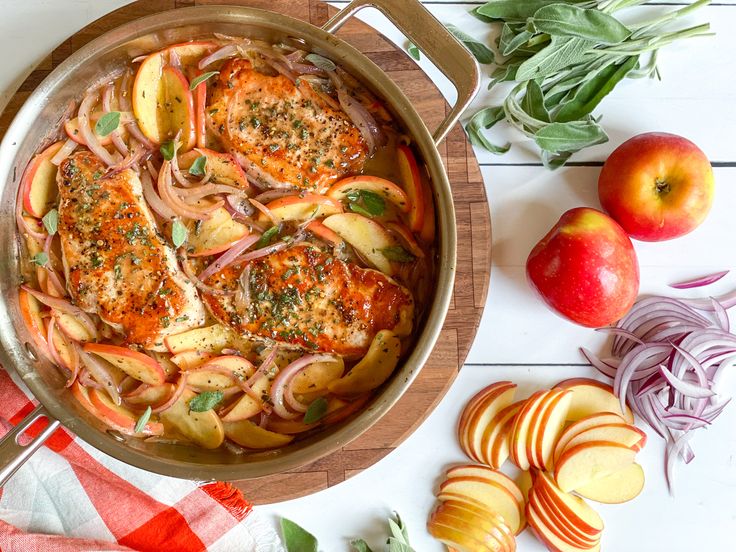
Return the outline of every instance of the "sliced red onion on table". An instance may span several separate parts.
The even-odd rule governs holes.
[[[728,274],[730,270],[727,270],[689,280],[670,285],[670,287],[677,289],[690,289],[709,285],[720,280]]]
[[[716,299],[675,299],[667,297],[651,297],[638,301],[631,310],[615,327],[600,329],[614,335],[611,359],[602,360],[586,349],[581,350],[586,359],[602,373],[613,379],[614,391],[621,401],[623,408],[627,400],[633,411],[666,441],[665,474],[668,485],[672,491],[675,460],[679,455],[687,464],[695,457],[689,443],[693,430],[708,427],[721,414],[729,402],[718,394],[723,373],[736,363],[736,336],[729,332],[730,326],[726,310],[736,304],[736,291]]]

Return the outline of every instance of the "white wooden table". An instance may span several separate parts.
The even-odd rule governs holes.
[[[668,293],[667,283],[736,266],[736,65],[732,29],[736,24],[736,0],[723,0],[698,12],[691,21],[709,20],[718,36],[667,48],[659,58],[663,81],[626,81],[606,100],[600,111],[611,141],[578,154],[569,167],[553,173],[541,167],[530,143],[519,142],[519,136],[496,132],[497,141],[515,140],[514,149],[502,158],[478,151],[490,202],[494,232],[493,267],[488,304],[477,339],[463,370],[444,400],[419,429],[393,453],[373,467],[342,484],[308,497],[259,509],[276,524],[279,516],[287,516],[315,533],[324,552],[347,550],[350,537],[363,536],[375,550],[382,550],[386,517],[396,509],[407,522],[415,550],[429,552],[443,549],[425,531],[425,521],[434,503],[432,491],[446,466],[465,460],[454,438],[456,420],[464,402],[480,387],[503,378],[519,382],[521,394],[572,376],[596,376],[582,361],[577,347],[602,348],[604,337],[559,319],[532,296],[525,281],[524,262],[532,246],[553,225],[564,210],[581,205],[599,207],[595,186],[602,161],[617,145],[634,134],[647,131],[666,131],[681,134],[696,142],[714,163],[717,185],[715,207],[706,222],[693,234],[672,242],[634,244],[640,259],[642,293]],[[632,503],[618,506],[596,506],[606,521],[603,544],[607,551],[645,552],[664,549],[669,552],[733,550],[736,515],[736,406],[728,408],[716,425],[695,438],[696,461],[678,470],[675,499],[668,496],[663,475],[663,445],[654,434],[640,458],[648,476],[644,493]],[[3,60],[0,75],[0,108],[35,64],[70,34],[103,14],[129,2],[121,0],[0,0],[4,15],[0,21],[0,50]],[[469,9],[484,2],[425,1],[441,21],[456,24],[479,39],[487,35],[487,27],[466,13]],[[364,17],[401,45],[405,40],[375,12]],[[521,552],[545,550],[527,531],[517,539]],[[735,272],[706,291],[719,294],[736,286]],[[423,60],[422,65],[440,83],[449,100],[455,94],[437,72]],[[483,92],[475,104],[484,105],[490,98]],[[736,378],[731,377],[731,389],[736,393]]]

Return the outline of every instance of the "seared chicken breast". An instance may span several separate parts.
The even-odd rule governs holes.
[[[378,330],[388,329],[400,336],[407,336],[412,330],[414,309],[412,296],[408,291],[383,273],[341,261],[310,245],[302,244],[269,255],[245,264],[232,265],[206,282],[219,289],[237,292],[229,295],[205,295],[205,301],[215,317],[244,336],[265,339],[295,348],[340,354],[349,357],[357,357],[365,354]]]
[[[213,85],[213,92],[207,109],[211,130],[217,134],[229,150],[236,155],[250,177],[262,186],[270,188],[290,188],[323,191],[343,175],[361,172],[367,153],[367,146],[359,131],[337,105],[333,106],[313,91],[312,85],[303,80],[294,83],[283,75],[269,76],[254,69],[248,60],[238,59],[227,62],[222,69],[218,80]]]
[[[157,231],[156,224],[144,200],[140,180],[135,172],[127,170],[108,177],[104,176],[106,168],[91,152],[83,151],[66,158],[59,166],[58,179],[60,197],[58,229],[68,290],[74,302],[86,312],[98,314],[102,319],[124,335],[128,343],[140,345],[147,349],[163,350],[163,337],[203,324],[205,319],[205,310],[194,286],[184,275],[178,266],[174,252]]]

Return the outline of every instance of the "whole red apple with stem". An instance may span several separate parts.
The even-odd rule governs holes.
[[[639,286],[639,269],[636,254],[630,239],[618,223],[602,212],[589,208],[574,208],[564,213],[558,222],[531,251],[526,264],[528,281],[550,308],[565,318],[587,327],[601,327],[615,323],[628,312],[637,297]]]
[[[707,157],[694,143],[680,136],[664,133],[645,133],[631,138],[616,149],[605,163],[599,178],[598,190],[601,205],[624,229],[631,237],[644,241],[661,241],[675,238],[691,232],[703,222],[711,208],[714,192],[714,180],[712,168]]]

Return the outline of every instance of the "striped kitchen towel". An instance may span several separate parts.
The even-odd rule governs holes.
[[[278,536],[267,522],[251,511],[251,506],[237,489],[226,483],[199,485],[195,482],[161,476],[127,465],[98,451],[63,429],[58,429],[45,444],[11,479],[0,492],[0,552],[140,551],[145,552],[283,552]],[[0,369],[0,435],[6,434],[9,424],[16,424],[35,407],[25,386],[15,377]]]

